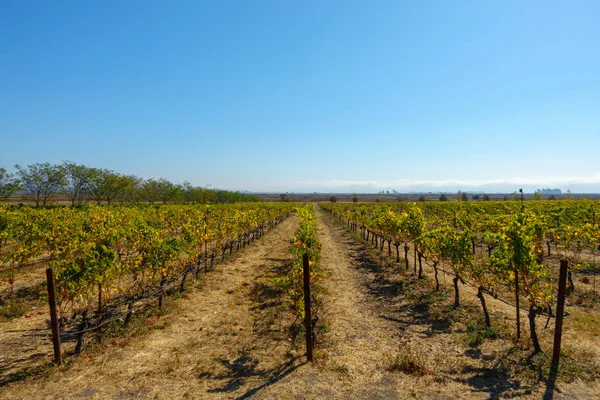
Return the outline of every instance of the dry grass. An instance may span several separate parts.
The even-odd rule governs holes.
[[[415,347],[408,343],[398,345],[398,350],[394,353],[386,356],[384,364],[385,371],[394,372],[400,372],[411,375],[421,375],[431,374],[425,354],[419,347]]]
[[[570,311],[570,315],[565,320],[566,329],[573,330],[590,339],[596,340],[600,340],[600,315],[593,313],[587,312],[583,310],[574,309]]]

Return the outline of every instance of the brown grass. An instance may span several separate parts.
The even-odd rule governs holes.
[[[431,373],[424,352],[418,347],[414,348],[409,343],[399,344],[398,350],[394,353],[387,356],[385,362],[385,369],[390,372],[400,372],[412,375],[424,375]]]

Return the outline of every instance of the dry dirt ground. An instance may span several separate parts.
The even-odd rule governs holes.
[[[532,387],[510,377],[493,375],[484,365],[500,356],[484,346],[481,350],[473,351],[456,339],[453,326],[428,320],[423,312],[416,310],[403,294],[402,281],[397,271],[376,262],[369,251],[328,214],[316,208],[320,226],[319,239],[323,245],[321,263],[328,274],[323,282],[325,294],[320,320],[323,325],[318,336],[314,364],[304,362],[303,349],[291,342],[290,327],[294,321],[284,298],[275,291],[269,279],[284,274],[293,258],[288,246],[299,224],[294,217],[288,219],[234,258],[217,266],[215,271],[204,276],[201,287],[188,291],[185,297],[173,302],[171,312],[153,321],[154,330],[126,341],[109,341],[47,374],[0,387],[0,398],[20,399],[43,398],[99,398],[113,399],[146,398],[169,399],[398,399],[411,398],[442,399],[469,398],[480,399],[510,397],[542,398],[544,386]],[[422,377],[389,371],[390,360],[407,348],[417,351],[427,371]],[[594,398],[599,392],[580,384],[573,384],[554,394],[554,398]]]
[[[0,321],[0,387],[29,371],[42,368],[47,365],[52,355],[51,337],[47,322],[49,318],[45,282],[45,263],[39,262],[19,271],[18,278],[14,285],[14,294],[9,290],[7,285],[3,286],[0,292],[0,298],[4,296],[7,301],[21,308],[18,314],[22,316],[6,321]]]

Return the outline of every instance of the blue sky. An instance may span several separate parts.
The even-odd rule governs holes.
[[[596,1],[186,1],[0,1],[0,165],[10,168],[15,164],[69,160],[126,173],[223,188],[262,191],[296,191],[461,190],[513,191],[518,188],[554,187],[600,193],[600,2]]]

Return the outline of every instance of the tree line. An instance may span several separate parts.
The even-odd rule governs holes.
[[[248,194],[193,185],[186,181],[181,184],[174,183],[164,178],[156,179],[144,179],[135,175],[124,174],[102,168],[95,168],[65,160],[62,164],[36,163],[25,166],[15,165],[16,172],[11,173],[4,168],[0,168],[0,201],[7,201],[21,194],[20,199],[32,202],[38,207],[45,207],[55,202],[59,197],[73,206],[79,206],[92,202],[100,204],[128,203],[132,204],[141,203],[181,203],[186,204],[209,203],[226,203],[258,201],[256,196]]]

